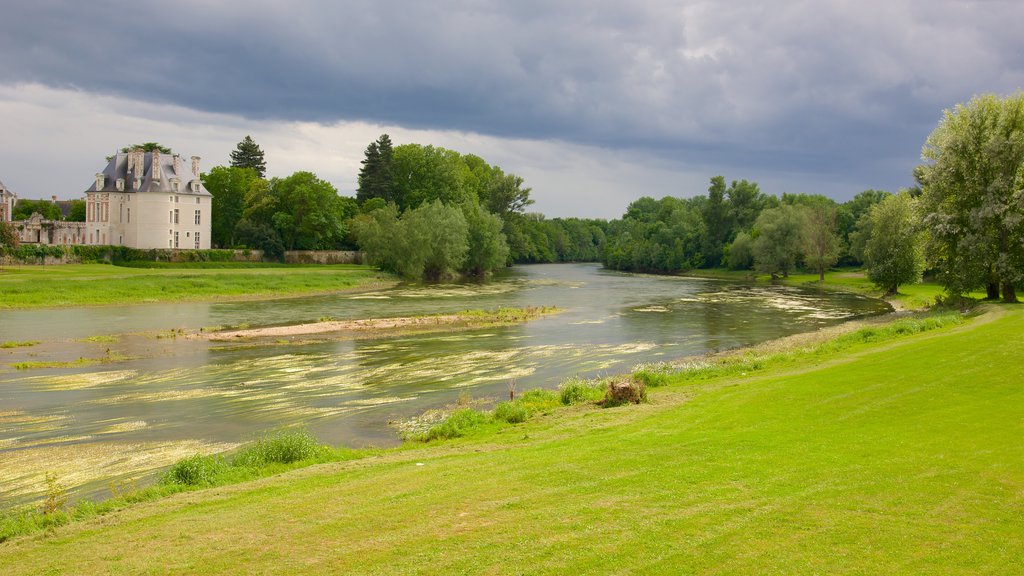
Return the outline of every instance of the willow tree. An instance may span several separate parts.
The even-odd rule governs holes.
[[[915,212],[915,200],[906,190],[896,195],[888,196],[873,206],[865,217],[867,221],[867,238],[864,244],[863,257],[868,268],[867,277],[888,296],[897,293],[899,286],[920,281],[925,264],[923,255],[922,234]]]
[[[979,96],[944,113],[942,120],[926,141],[922,154],[924,160],[921,205],[924,223],[929,231],[928,258],[940,272],[940,279],[949,293],[958,295],[986,286],[989,297],[998,297],[1000,289],[1005,302],[1017,302],[1015,286],[1024,281],[1024,131],[1024,93],[1018,93],[1004,99],[991,94]]]

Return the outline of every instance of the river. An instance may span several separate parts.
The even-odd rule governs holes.
[[[625,371],[638,363],[665,360],[753,344],[891,310],[884,302],[850,294],[692,278],[634,275],[607,271],[590,264],[517,266],[491,282],[399,287],[374,292],[235,303],[150,304],[129,306],[0,312],[0,341],[39,340],[34,347],[0,350],[0,507],[39,496],[46,472],[55,473],[65,485],[93,490],[110,478],[137,478],[192,453],[227,450],[270,429],[303,423],[324,442],[352,446],[391,446],[399,441],[392,423],[453,402],[461,393],[480,398],[507,396],[508,381],[515,380],[519,390],[557,386],[564,378],[577,374],[588,377]],[[566,311],[516,326],[386,338],[345,339],[299,345],[285,343],[248,347],[177,336],[174,331],[216,326],[263,326],[313,322],[326,316],[336,319],[393,317],[531,305],[560,307]],[[16,361],[64,361],[105,356],[116,361],[75,367],[14,370]]]

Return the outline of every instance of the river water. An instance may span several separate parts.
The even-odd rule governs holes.
[[[392,445],[399,439],[392,423],[453,402],[461,394],[495,398],[507,395],[508,381],[515,379],[519,390],[555,386],[566,377],[614,374],[638,364],[738,347],[888,311],[886,303],[856,295],[692,278],[633,275],[607,271],[590,264],[519,266],[491,282],[424,286],[403,286],[375,292],[236,303],[151,304],[130,306],[0,312],[0,341],[39,340],[38,346],[0,350],[0,504],[22,503],[39,495],[46,472],[55,473],[65,485],[93,491],[109,478],[138,478],[183,456],[229,449],[270,429],[302,423],[324,442],[351,446]],[[562,313],[515,326],[422,335],[241,346],[175,336],[172,331],[217,326],[264,326],[314,322],[326,316],[338,319],[393,317],[532,305],[564,308]],[[105,356],[116,361],[65,368],[14,370],[13,362],[70,360]]]

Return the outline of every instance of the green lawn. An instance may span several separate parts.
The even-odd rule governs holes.
[[[217,268],[132,268],[98,264],[74,264],[57,266],[5,266],[0,273],[0,309],[8,309],[158,302],[220,300],[336,292],[377,283],[390,282],[390,277],[368,266],[352,265]]]
[[[173,496],[39,535],[0,544],[1,574],[277,574],[691,574],[1024,574],[1024,382],[1024,309],[993,305],[994,312],[967,323],[878,343],[859,344],[834,354],[816,354],[806,363],[654,390],[649,404],[608,409],[575,406],[519,425],[465,439],[353,461],[311,467],[254,482]]]

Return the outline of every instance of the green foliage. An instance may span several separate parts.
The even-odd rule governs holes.
[[[238,234],[236,229],[243,215],[247,195],[260,177],[255,170],[248,167],[229,167],[217,166],[201,176],[204,187],[212,194],[211,241],[215,246],[232,247],[238,243]]]
[[[495,420],[513,424],[524,422],[530,417],[530,412],[528,408],[521,403],[513,401],[505,401],[496,405],[493,412],[493,416]]]
[[[838,261],[841,250],[841,242],[837,234],[836,221],[836,213],[837,209],[834,201],[821,196],[817,196],[803,206],[803,227],[801,233],[801,238],[803,258],[806,265],[819,274],[819,281],[824,281],[824,272]]]
[[[779,276],[787,277],[795,267],[801,251],[804,222],[803,214],[799,208],[791,205],[783,205],[763,211],[754,224],[755,235],[753,245],[753,251],[755,267],[759,272],[770,274],[774,277]]]
[[[666,363],[658,363],[656,364],[643,364],[635,367],[631,375],[633,379],[644,384],[648,388],[660,387],[669,383],[669,375],[673,372],[673,367]]]
[[[55,513],[64,509],[68,502],[68,496],[66,487],[60,482],[56,474],[50,473],[45,474],[45,481],[46,487],[44,500],[41,506],[41,512],[45,515],[50,515]]]
[[[491,421],[490,417],[486,413],[470,408],[463,408],[453,412],[441,422],[431,428],[417,439],[425,442],[463,437],[475,428]]]
[[[458,208],[447,206],[436,200],[405,212],[399,219],[397,207],[392,205],[355,220],[356,234],[369,262],[386,270],[393,271],[407,278],[423,278],[433,280],[454,276],[465,265],[469,249],[469,231],[465,216]]]
[[[218,479],[228,469],[228,465],[224,458],[218,455],[209,456],[197,454],[178,461],[160,479],[160,484],[174,484],[193,487],[211,486],[215,484]]]
[[[492,271],[505,266],[509,255],[509,248],[502,232],[503,222],[498,216],[489,212],[481,206],[473,204],[463,205],[463,212],[467,228],[467,236],[468,248],[466,260],[462,266],[463,272],[470,275],[481,277]]]
[[[725,263],[730,270],[748,270],[752,268],[754,263],[753,246],[753,239],[747,232],[739,232],[731,244],[727,246],[725,256]]]
[[[163,154],[171,154],[172,152],[171,148],[162,145],[156,142],[146,142],[139,144],[131,145],[123,147],[120,151],[124,153],[130,152],[137,149],[140,149],[144,152],[150,152],[157,150]]]
[[[868,267],[868,278],[888,295],[896,293],[900,285],[919,282],[925,265],[923,253],[923,238],[915,208],[916,201],[905,191],[895,196],[889,196],[879,203],[873,206],[867,216],[869,235],[863,251],[864,260]]]
[[[591,382],[576,376],[562,382],[559,387],[559,399],[560,403],[567,406],[589,402],[598,402],[605,396],[605,386],[600,382]]]
[[[605,267],[622,270],[669,273],[699,267],[704,261],[702,250],[706,230],[697,201],[666,197],[660,200],[644,197],[630,204],[622,221],[610,223],[604,258]]]
[[[922,154],[927,163],[919,172],[923,187],[921,202],[924,224],[929,232],[927,250],[929,262],[939,271],[939,279],[951,295],[961,295],[979,287],[987,287],[990,295],[997,296],[1001,286],[1005,301],[1016,301],[1015,286],[1024,282],[1024,136],[1024,92],[1019,92],[1005,99],[987,93],[946,111],[938,126],[927,139]]]
[[[72,199],[70,202],[70,208],[69,213],[65,219],[66,221],[73,222],[86,222],[86,204],[84,200],[80,199]]]
[[[317,457],[323,454],[326,447],[320,443],[306,430],[286,430],[267,435],[236,453],[231,462],[232,466],[259,467],[274,463],[288,464]]]
[[[0,255],[5,255],[14,252],[20,245],[20,240],[13,225],[6,222],[0,221]]]
[[[394,149],[390,138],[387,134],[383,134],[375,141],[370,143],[365,151],[358,179],[358,186],[356,198],[360,203],[376,199],[386,203],[396,201],[393,168]]]
[[[40,214],[46,220],[58,221],[64,218],[58,205],[50,200],[43,200],[19,199],[15,204],[12,214],[12,220],[19,221],[29,219],[34,212]]]
[[[238,168],[247,168],[253,170],[258,178],[265,178],[266,166],[264,153],[248,134],[243,140],[238,143],[235,150],[231,152],[231,166]]]

